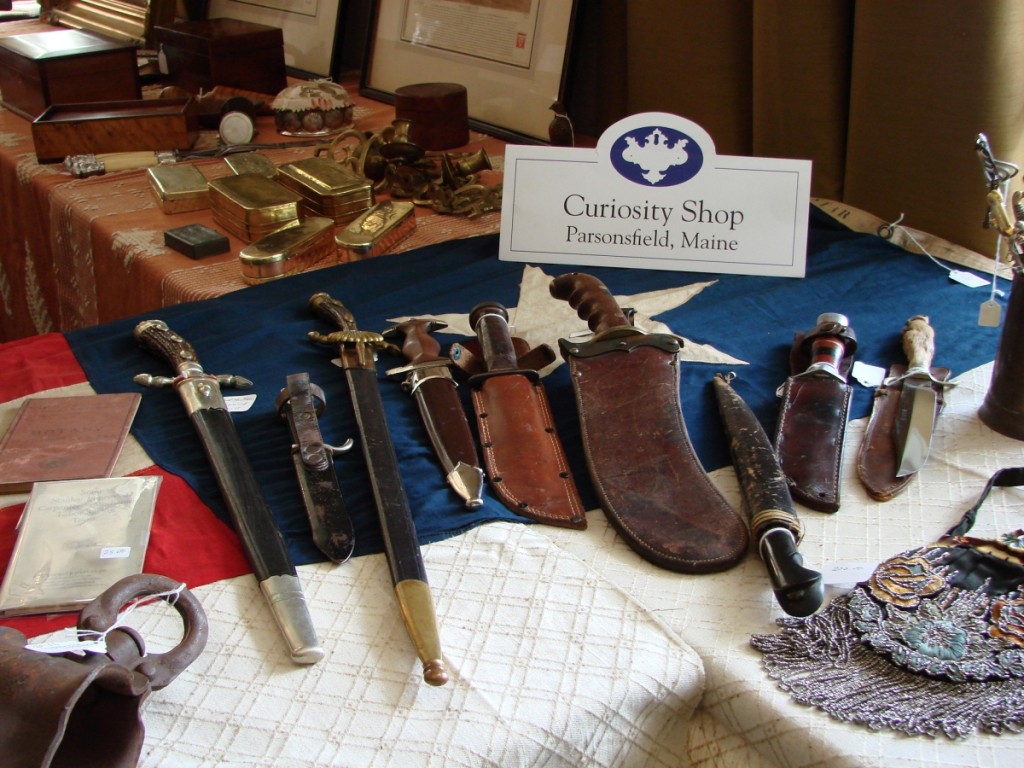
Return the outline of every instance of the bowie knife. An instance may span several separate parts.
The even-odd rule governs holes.
[[[403,353],[409,361],[408,365],[388,370],[387,376],[404,376],[403,386],[415,399],[435,453],[445,471],[447,481],[451,487],[463,500],[467,508],[474,509],[482,505],[484,474],[479,464],[475,442],[450,370],[451,362],[449,358],[440,355],[440,345],[429,333],[447,326],[443,321],[424,319],[413,319],[386,329],[382,334],[386,339],[401,337]]]
[[[730,453],[738,480],[751,517],[750,526],[759,553],[767,569],[778,605],[789,615],[799,617],[809,616],[821,606],[824,598],[824,588],[821,574],[804,566],[802,557],[797,548],[803,534],[803,529],[794,507],[785,476],[779,465],[771,443],[753,412],[731,386],[733,374],[715,376],[713,382],[718,406],[729,442]]]
[[[683,573],[706,573],[731,568],[745,556],[749,540],[746,526],[705,472],[688,438],[679,397],[680,377],[678,362],[681,339],[671,334],[648,334],[632,325],[604,284],[589,274],[569,273],[556,278],[550,285],[551,296],[568,302],[596,335],[588,342],[560,339],[560,351],[568,363],[576,397],[587,464],[604,511],[625,541],[643,558],[663,568]]]
[[[262,592],[289,647],[292,660],[301,664],[311,664],[320,660],[323,655],[299,580],[283,539],[242,446],[221,392],[221,386],[252,386],[250,381],[234,376],[213,376],[205,373],[192,346],[160,320],[147,320],[137,325],[133,334],[139,342],[173,367],[178,375],[171,378],[140,374],[133,379],[142,386],[173,386],[181,397],[206,454],[235,528]]]
[[[796,335],[790,354],[791,375],[780,389],[781,403],[774,444],[781,467],[788,479],[792,496],[813,509],[824,512],[836,512],[840,505],[840,473],[852,388],[847,381],[847,374],[858,342],[846,316],[838,313],[822,313],[817,319],[816,326],[808,332]]]
[[[360,331],[348,307],[322,291],[310,297],[309,307],[313,314],[335,325],[338,330],[328,334],[309,332],[309,338],[314,342],[337,347],[348,384],[382,531],[385,551],[397,599],[408,631],[423,665],[423,678],[430,685],[443,685],[448,679],[442,656],[435,612],[413,518],[402,481],[377,382],[375,349],[386,345],[381,334]]]
[[[326,399],[320,387],[310,381],[308,373],[297,373],[286,376],[286,385],[276,400],[279,415],[288,422],[292,437],[292,456],[301,493],[310,523],[314,544],[334,563],[344,563],[352,554],[355,542],[353,525],[343,500],[333,460],[334,456],[350,449],[354,442],[350,439],[338,447],[326,443],[321,434],[318,418],[326,406]]]
[[[930,365],[934,355],[934,332],[927,317],[921,315],[909,318],[902,334],[902,345],[908,359],[908,368],[902,379],[902,386],[896,420],[893,427],[893,437],[899,461],[897,476],[901,478],[916,472],[924,465],[929,453],[938,400]]]
[[[497,302],[484,302],[471,309],[469,323],[476,333],[480,353],[479,358],[464,345],[453,345],[452,354],[471,375],[469,381],[485,463],[493,491],[508,508],[539,523],[578,529],[586,529],[586,515],[561,442],[555,428],[549,404],[538,371],[525,365],[509,329],[507,309]],[[478,367],[469,370],[465,366],[469,359],[475,360]]]

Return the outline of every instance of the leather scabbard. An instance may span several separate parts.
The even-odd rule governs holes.
[[[679,398],[678,341],[671,336],[637,335],[628,338],[577,344],[561,339],[561,350],[569,365],[577,402],[586,459],[603,510],[625,541],[643,558],[663,568],[683,573],[705,573],[729,569],[745,556],[748,548],[748,529],[705,472],[688,438]]]
[[[780,465],[786,476],[794,499],[815,510],[834,514],[840,507],[840,476],[847,423],[853,391],[847,379],[856,345],[856,338],[843,316],[827,314],[819,317],[819,324],[809,332],[796,334],[790,355],[791,375],[782,387],[780,412],[776,428],[774,444]],[[830,359],[830,363],[822,364],[821,359]]]
[[[916,473],[898,478],[896,474],[899,463],[893,436],[893,429],[898,413],[902,382],[895,379],[906,372],[906,365],[892,365],[887,380],[892,379],[893,383],[880,385],[875,392],[871,415],[858,454],[856,467],[858,476],[869,495],[879,501],[888,501],[904,490]],[[929,372],[938,380],[947,382],[951,375],[950,369],[941,367],[932,367]],[[936,399],[935,420],[937,420],[944,402],[943,387],[935,385]]]

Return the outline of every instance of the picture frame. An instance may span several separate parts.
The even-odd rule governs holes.
[[[288,74],[307,79],[332,77],[334,70],[336,36],[342,3],[337,0],[210,0],[208,18],[228,18],[280,28],[283,34],[285,63]]]
[[[550,108],[557,99],[564,101],[577,1],[549,2],[534,0],[374,0],[370,24],[370,37],[360,81],[360,94],[394,104],[396,90],[402,86],[431,82],[457,83],[466,87],[469,123],[471,128],[507,141],[530,144],[548,144],[548,126],[553,115]]]

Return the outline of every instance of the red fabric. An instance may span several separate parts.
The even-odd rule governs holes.
[[[251,572],[236,534],[212,513],[181,478],[152,466],[133,474],[162,476],[144,568],[146,572],[164,575],[194,587]],[[62,335],[53,333],[0,344],[0,403],[36,392],[86,381],[85,377]],[[12,627],[31,637],[75,624],[77,613],[0,620],[0,626]],[[0,509],[0,559],[5,573],[16,539],[16,525],[25,506],[20,504]]]

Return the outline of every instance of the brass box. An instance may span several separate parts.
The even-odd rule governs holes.
[[[189,164],[175,164],[171,165],[158,165],[147,169],[147,175],[164,212],[168,214],[206,209],[210,207],[208,183],[205,177],[196,166]]]
[[[345,262],[360,260],[378,256],[391,250],[414,231],[416,226],[414,206],[411,202],[386,200],[377,204],[370,210],[337,232],[335,237],[339,250],[339,260]]]
[[[301,196],[278,183],[259,174],[245,173],[216,179],[209,182],[210,204],[215,220],[232,234],[246,242],[252,242],[301,217]]]
[[[372,182],[329,158],[313,157],[279,166],[277,180],[282,184],[302,196],[304,209],[311,215],[331,218],[337,226],[351,221],[374,205],[374,196]]]
[[[261,283],[301,272],[329,258],[333,261],[337,251],[333,235],[333,221],[323,217],[311,217],[300,222],[296,221],[246,246],[239,253],[243,279],[250,284]]]

